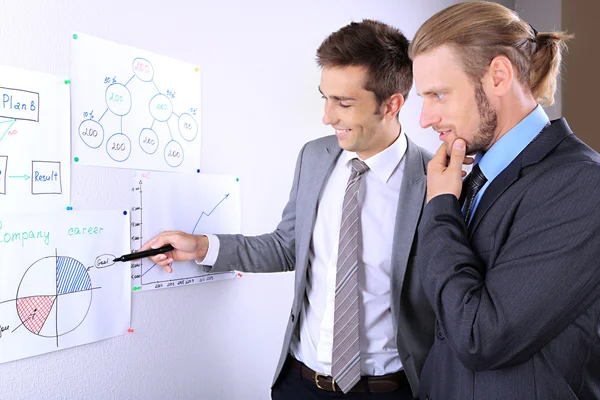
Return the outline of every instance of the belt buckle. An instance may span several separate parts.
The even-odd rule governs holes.
[[[318,388],[322,390],[326,390],[328,389],[321,386],[320,387],[319,381],[319,377],[321,377],[326,378],[328,375],[320,373],[315,372],[315,383],[317,387]],[[335,385],[335,380],[332,376],[332,389],[335,393],[336,390]]]

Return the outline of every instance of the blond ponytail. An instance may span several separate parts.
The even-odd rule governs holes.
[[[559,72],[562,58],[562,52],[566,50],[566,41],[574,37],[573,35],[562,32],[539,32],[536,37],[537,49],[531,57],[530,76],[530,88],[533,96],[537,102],[543,105],[552,105],[554,102],[554,95],[556,88],[557,77]]]

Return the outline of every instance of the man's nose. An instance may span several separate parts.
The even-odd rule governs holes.
[[[434,107],[431,106],[424,102],[422,108],[420,119],[420,126],[425,129],[439,123],[440,121],[439,113],[436,112]]]
[[[324,109],[324,115],[322,121],[325,125],[332,125],[338,122],[338,118],[333,107],[334,106],[329,103],[331,102],[326,101]]]

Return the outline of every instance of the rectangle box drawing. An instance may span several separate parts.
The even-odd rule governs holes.
[[[32,173],[31,178],[32,194],[62,194],[62,189],[61,164],[62,163],[54,161],[32,161]]]
[[[39,122],[39,93],[25,90],[0,87],[0,117],[22,120]]]
[[[6,179],[7,175],[6,173],[8,160],[8,156],[0,156],[0,195],[2,195],[6,194]]]

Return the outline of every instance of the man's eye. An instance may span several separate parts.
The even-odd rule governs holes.
[[[442,93],[435,93],[434,95],[440,100],[442,100],[444,96],[444,94]]]
[[[350,106],[351,105],[340,103],[339,103],[342,108],[349,108]]]

